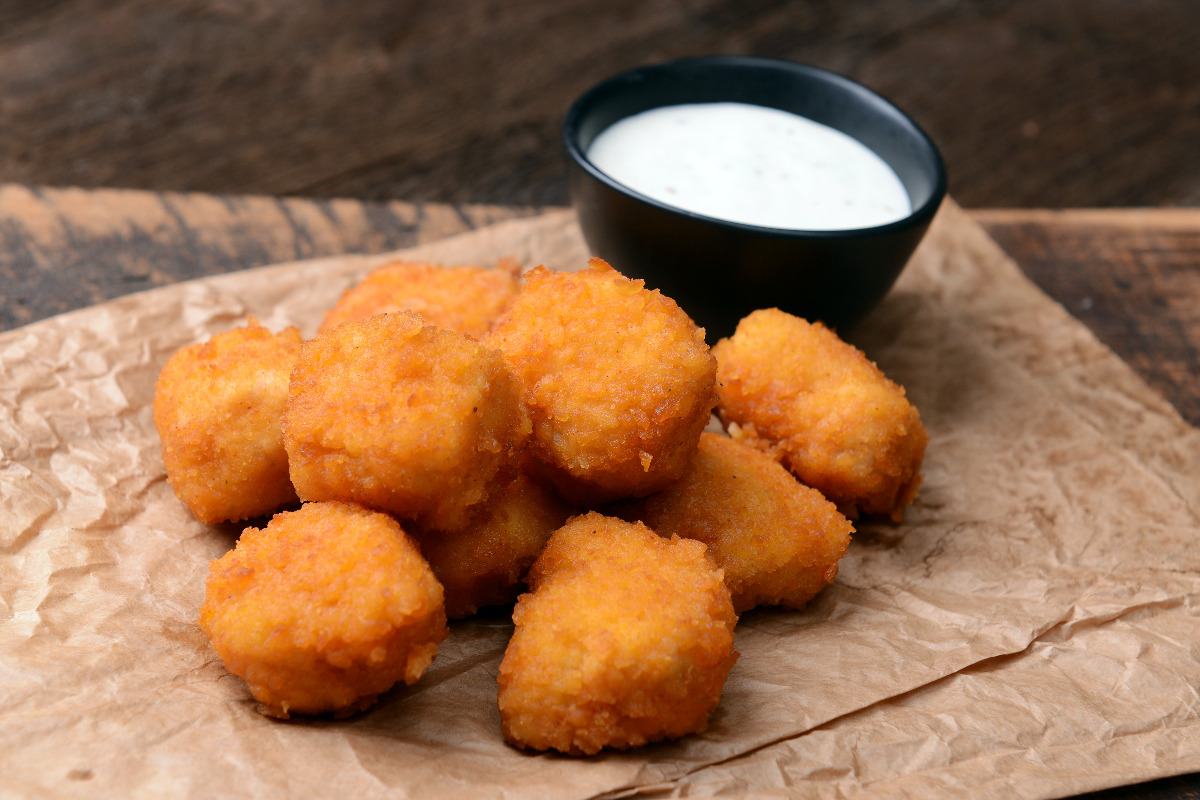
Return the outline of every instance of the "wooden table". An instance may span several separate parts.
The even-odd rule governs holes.
[[[537,209],[461,204],[313,200],[113,190],[39,189],[7,184],[0,191],[0,331],[154,286],[277,262],[350,252],[376,253],[404,247],[510,218],[537,213]],[[1193,425],[1200,425],[1200,210],[978,210],[972,214],[1042,289],[1064,306],[1134,368]]]
[[[1192,0],[954,0],[891,0],[862,3],[720,0],[645,3],[634,0],[356,0],[60,0],[0,3],[0,182],[384,200],[415,198],[510,205],[564,203],[568,201],[558,128],[568,104],[588,86],[614,72],[666,59],[713,54],[742,54],[799,60],[846,74],[894,100],[930,132],[947,157],[951,194],[967,207],[1194,205],[1200,203],[1200,90],[1200,4]]]
[[[350,252],[378,253],[535,212],[539,209],[480,205],[287,199],[117,190],[39,189],[9,184],[0,190],[0,331],[137,291],[195,278],[277,262]],[[1155,388],[1193,425],[1200,425],[1200,211],[1196,210],[979,210],[971,213],[1037,284],[1084,323]],[[1089,797],[1199,798],[1199,773]]]

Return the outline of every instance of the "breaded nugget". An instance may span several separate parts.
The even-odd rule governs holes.
[[[419,313],[429,324],[457,331],[477,339],[486,333],[520,290],[520,266],[513,259],[503,259],[494,270],[475,266],[447,267],[429,263],[397,261],[375,268],[358,284],[345,292],[339,301],[326,315],[320,327],[322,333],[343,322],[362,320],[378,314],[409,310]]]
[[[915,407],[906,399],[904,389],[887,378],[863,353],[842,340],[820,322],[812,324],[777,309],[755,311],[740,322],[733,336],[718,342],[713,351],[719,361],[719,415],[733,436],[774,452],[802,482],[819,490],[847,513],[884,514],[899,522],[905,506],[913,500],[921,480],[920,470],[928,437]]]
[[[553,749],[572,754],[593,754],[606,747],[623,749],[705,730],[709,715],[717,705],[728,673],[736,660],[733,631],[737,620],[720,572],[705,556],[703,544],[692,540],[661,538],[644,526],[593,513],[574,518],[554,534],[526,578],[533,591],[520,597],[514,612],[515,630],[500,666],[498,701],[504,736],[513,745],[538,750]]]
[[[153,408],[155,425],[160,436],[167,477],[176,494],[197,519],[208,524],[266,515],[297,499],[291,484],[280,429],[287,396],[289,375],[301,347],[300,333],[293,327],[275,335],[251,318],[245,326],[215,336],[205,343],[186,347],[171,355],[157,379]]]
[[[853,532],[853,525],[816,490],[801,484],[768,454],[722,435],[705,432],[683,478],[662,491],[641,501],[636,511],[638,517],[661,536],[678,536],[704,542],[709,557],[721,568],[738,614],[760,605],[780,605],[798,610],[834,579]]]
[[[311,503],[294,512],[278,513],[264,529],[247,528],[232,551],[212,563],[198,622],[228,670],[244,679],[265,714],[285,718],[292,713],[345,715],[367,707],[398,681],[414,684],[429,666],[447,632],[441,588],[414,543],[392,517],[348,503]]]
[[[630,495],[643,496],[680,477],[715,404],[715,364],[700,330],[673,301],[626,278],[597,258],[582,273],[555,272],[539,267],[529,273],[521,293],[484,341],[501,350],[520,378],[534,428],[531,450],[539,465],[538,476],[551,481],[565,498],[585,506]]]
[[[461,333],[426,325],[416,314],[401,312],[343,324],[304,344],[292,374],[284,425],[284,443],[288,453],[292,481],[302,500],[349,500],[442,530],[463,528],[475,506],[486,500],[490,491],[514,478],[519,452],[529,434],[529,422],[519,401],[519,383],[500,355]]]
[[[463,530],[445,532],[416,529],[411,531],[444,589],[447,616],[452,619],[467,617],[486,606],[512,603],[520,592],[523,578],[553,532],[578,511],[523,474],[492,496]]]

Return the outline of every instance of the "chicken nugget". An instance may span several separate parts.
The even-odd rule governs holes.
[[[445,267],[430,263],[397,261],[375,268],[359,283],[345,292],[337,303],[326,315],[320,327],[322,333],[344,322],[362,320],[378,314],[409,310],[419,313],[429,324],[457,331],[478,339],[486,333],[520,290],[520,265],[513,259],[503,259],[493,270],[475,266]]]
[[[920,470],[928,438],[916,408],[906,399],[904,389],[887,378],[874,363],[819,322],[813,324],[777,309],[755,311],[741,321],[732,337],[719,341],[713,349],[719,364],[719,414],[731,435],[774,453],[804,483],[817,489],[851,516],[857,513],[889,515],[895,522],[901,520],[904,507],[914,499],[921,480]]]
[[[716,708],[727,676],[737,658],[733,632],[737,619],[719,570],[705,556],[703,543],[679,538],[663,539],[640,523],[629,523],[593,512],[572,519],[554,534],[526,578],[533,592],[521,596],[514,611],[515,630],[500,666],[498,702],[504,736],[511,745],[538,750],[552,749],[571,754],[593,754],[606,747],[624,749],[705,730],[710,713]]]
[[[511,604],[520,592],[523,578],[553,532],[578,511],[522,473],[507,486],[493,494],[464,530],[446,532],[415,529],[411,531],[444,589],[447,616],[452,619],[467,617],[486,606]]]
[[[853,525],[818,491],[801,484],[768,454],[722,435],[705,432],[682,480],[639,502],[633,513],[661,536],[678,536],[703,542],[712,561],[722,569],[737,614],[760,605],[778,605],[799,610],[834,579],[853,532]]]
[[[430,664],[447,632],[442,590],[416,546],[392,517],[348,503],[309,503],[297,511],[277,514],[264,529],[247,528],[232,551],[212,563],[198,623],[228,670],[242,678],[266,715],[286,718],[292,713],[346,715],[371,706],[379,695],[399,681],[414,684]]]
[[[537,476],[551,482],[566,499],[584,506],[632,495],[644,496],[680,477],[715,404],[715,362],[704,341],[704,334],[672,300],[621,275],[600,259],[592,259],[583,272],[554,272],[539,266],[527,275],[524,288],[484,341],[500,350],[519,376],[534,430],[531,446]]]
[[[162,443],[162,455],[169,482],[178,497],[198,520],[205,523],[242,520],[270,513],[298,499],[289,478],[287,459],[281,436],[281,424],[287,397],[289,375],[301,348],[301,334],[293,327],[274,335],[251,317],[245,327],[218,334],[205,343],[184,347],[169,358],[157,380],[153,405],[154,422]]]
[[[501,355],[463,334],[427,325],[409,311],[343,324],[304,344],[292,373],[283,430],[293,484],[301,499],[357,502],[443,531],[463,528],[477,504],[515,476],[520,450],[529,434],[529,422],[520,403],[518,382]]]

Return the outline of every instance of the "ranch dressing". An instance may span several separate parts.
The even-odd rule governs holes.
[[[643,195],[680,209],[720,219],[773,228],[807,230],[841,230],[871,227],[896,221],[911,214],[911,201],[897,175],[883,159],[849,135],[803,117],[776,109],[739,103],[706,103],[659,107],[618,121],[598,135],[587,151],[588,160],[610,177]]]

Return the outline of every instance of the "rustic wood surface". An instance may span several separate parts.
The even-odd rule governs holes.
[[[126,294],[194,278],[287,261],[347,253],[377,253],[402,248],[510,218],[536,213],[536,209],[463,204],[454,206],[434,203],[365,203],[348,200],[308,200],[116,190],[61,189],[0,184],[0,331]]]
[[[1059,207],[1200,205],[1200,4],[1193,0],[864,0],[662,0],[467,0],[445,4],[427,0],[7,0],[0,9],[0,182],[242,194],[531,205],[564,204],[567,198],[558,128],[568,104],[588,86],[615,71],[670,58],[723,52],[795,59],[846,73],[900,103],[940,144],[948,161],[951,192],[964,207]]]
[[[1166,210],[974,211],[973,215],[1034,282],[1078,318],[1168,400],[1192,425],[1200,425],[1200,209]]]
[[[457,233],[504,219],[536,213],[538,209],[428,203],[335,201],[114,190],[40,189],[0,185],[0,304],[0,330],[137,291],[198,277],[285,261],[351,252],[378,253]],[[1084,211],[980,210],[971,213],[1043,290],[1062,304],[1134,368],[1192,424],[1200,424],[1200,209]]]
[[[538,209],[429,203],[330,201],[115,190],[43,189],[0,185],[0,287],[0,330],[154,286],[282,261],[348,252],[377,253],[460,232],[501,220],[536,213]],[[1195,425],[1200,423],[1200,209],[1196,210],[1067,211],[983,210],[972,213],[1037,284],[1090,327]],[[1200,796],[1199,773],[1087,795],[1088,800],[1197,800]]]

